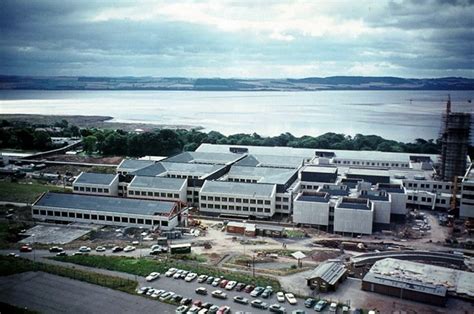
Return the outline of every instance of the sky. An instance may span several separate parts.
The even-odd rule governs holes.
[[[0,74],[8,75],[127,76],[186,77],[279,78],[321,77],[338,75],[393,76],[416,78],[458,76],[474,78],[474,0],[407,0],[259,1],[214,0],[202,1],[100,1],[46,0],[42,1],[2,0],[0,4]]]

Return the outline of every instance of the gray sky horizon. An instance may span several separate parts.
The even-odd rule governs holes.
[[[123,76],[255,78],[293,78],[339,76],[394,76],[410,78],[461,77],[474,78],[474,0],[438,0],[282,1],[189,1],[102,1],[98,0],[76,1],[19,1],[5,0],[0,2],[0,75],[60,76]]]

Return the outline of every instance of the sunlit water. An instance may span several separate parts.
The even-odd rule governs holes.
[[[227,135],[237,133],[258,133],[262,135],[277,135],[284,132],[289,132],[297,136],[306,135],[318,135],[328,132],[351,134],[374,134],[401,141],[411,141],[416,138],[432,139],[438,136],[441,123],[441,113],[444,111],[448,92],[451,96],[454,111],[474,112],[474,104],[467,101],[474,98],[474,91],[330,91],[308,92],[223,92],[177,91],[0,91],[0,113],[15,113],[73,115],[99,115],[114,116],[114,121],[203,126],[207,130],[216,130]]]

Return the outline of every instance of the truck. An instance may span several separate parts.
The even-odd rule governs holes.
[[[185,243],[183,244],[174,244],[169,246],[170,253],[173,254],[184,254],[191,253],[191,244],[189,243]]]

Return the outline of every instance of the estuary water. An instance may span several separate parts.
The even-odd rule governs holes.
[[[327,91],[305,92],[224,92],[202,91],[34,91],[2,90],[0,94],[0,113],[48,114],[53,115],[96,115],[113,116],[116,122],[143,122],[148,123],[202,126],[205,131],[215,130],[227,135],[238,133],[257,133],[261,135],[277,135],[288,131],[296,136],[307,135],[317,136],[326,132],[333,132],[354,135],[358,133],[379,135],[385,138],[408,142],[418,138],[430,139],[437,137],[440,129],[442,113],[445,109],[447,97],[451,95],[453,111],[474,112],[474,103],[468,101],[474,99],[474,91]]]

